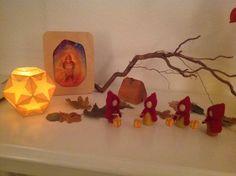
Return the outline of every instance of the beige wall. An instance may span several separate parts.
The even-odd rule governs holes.
[[[16,67],[23,66],[36,66],[43,67],[43,60],[42,37],[43,33],[48,30],[71,31],[86,31],[90,32],[94,35],[95,45],[96,82],[102,83],[115,71],[123,69],[135,54],[142,54],[159,50],[164,50],[173,51],[179,43],[187,38],[202,35],[199,40],[188,44],[183,47],[184,53],[193,56],[204,56],[211,57],[219,54],[232,55],[236,56],[236,24],[228,24],[230,11],[236,6],[235,0],[144,0],[56,0],[0,0],[0,67],[1,73],[7,74]],[[150,71],[140,70],[135,70],[130,73],[130,76],[145,80],[146,85],[155,88],[167,89],[167,82],[159,75]],[[202,92],[203,90],[199,80],[188,80],[177,75],[172,76],[167,76],[170,81],[170,89]],[[228,93],[226,87],[222,86],[205,72],[200,72],[207,86],[208,90],[212,93]],[[236,60],[220,60],[211,66],[218,68],[227,70],[229,72],[236,72],[234,68],[236,65]],[[142,64],[149,67],[155,67],[161,70],[166,68],[163,62],[154,59]]]

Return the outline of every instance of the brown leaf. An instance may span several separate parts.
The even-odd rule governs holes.
[[[171,117],[172,117],[171,111],[170,110],[166,110],[164,111],[160,112],[162,111],[157,111],[157,114],[160,118],[165,119]]]
[[[234,125],[236,125],[236,118],[234,117],[228,117],[224,116],[222,123],[222,124],[224,127],[228,127]]]
[[[176,111],[177,111],[178,101],[172,101],[168,103],[170,107],[174,109]]]
[[[89,116],[87,117],[92,117],[101,118],[105,117],[106,106],[104,106],[100,108],[98,107],[96,103],[95,103],[92,108],[91,111],[88,111],[86,108],[84,111],[84,115]],[[133,107],[129,104],[125,102],[121,102],[120,105],[120,109],[124,109],[126,108],[133,109]]]
[[[46,116],[46,119],[49,121],[59,121],[61,116],[60,113],[56,113],[58,112],[54,113],[51,113]]]
[[[105,117],[105,113],[106,109],[104,105],[102,108],[100,108],[98,107],[96,103],[95,103],[92,108],[91,111],[88,111],[86,108],[84,111],[84,115],[88,116],[89,117]]]
[[[46,119],[50,121],[55,121],[64,122],[66,121],[68,123],[76,122],[80,122],[81,120],[81,115],[74,112],[70,113],[58,112],[60,113],[55,112],[57,113],[52,113],[47,115],[46,118]]]
[[[134,107],[127,103],[123,101],[121,101],[120,104],[120,109],[125,109],[126,108],[130,109],[134,109]]]
[[[77,99],[77,101],[74,101],[69,98],[65,99],[68,104],[77,109],[90,109],[91,107],[91,105],[90,105],[88,97],[84,98],[86,99],[84,101],[83,99],[80,95]]]

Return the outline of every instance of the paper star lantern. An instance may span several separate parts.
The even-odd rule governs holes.
[[[36,67],[21,67],[23,68],[18,68],[13,71],[9,79],[6,84],[5,88],[3,92],[4,96],[13,107],[15,107],[18,112],[24,116],[26,116],[38,114],[43,113],[48,106],[48,105],[55,90],[55,85],[46,73],[45,71]]]

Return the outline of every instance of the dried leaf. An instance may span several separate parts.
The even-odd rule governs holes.
[[[172,117],[172,115],[170,110],[166,110],[164,111],[160,112],[162,111],[157,111],[157,115],[162,119],[166,119],[167,118]]]
[[[105,112],[106,110],[104,105],[102,108],[100,108],[98,107],[96,103],[95,103],[92,108],[91,111],[88,111],[86,108],[84,111],[84,115],[85,115],[89,117],[99,117],[97,118],[102,117],[100,118],[105,117]]]
[[[47,115],[46,118],[48,121],[59,121],[60,119],[60,115],[61,117],[60,113],[55,112],[57,113],[52,113]]]
[[[84,111],[84,115],[89,116],[87,117],[92,117],[101,118],[105,117],[106,107],[107,106],[104,106],[100,108],[98,107],[96,103],[95,103],[92,108],[91,111],[88,111],[86,108]],[[125,102],[121,102],[120,105],[120,109],[124,109],[126,108],[133,109],[133,107],[129,104]]]
[[[223,126],[225,127],[229,127],[233,125],[236,125],[236,118],[234,117],[228,117],[224,116],[222,123]]]
[[[194,103],[192,103],[192,110],[191,108],[192,112],[202,115],[204,115],[204,109],[198,105]]]
[[[120,101],[120,109],[125,109],[126,108],[130,109],[134,109],[134,107],[127,103],[122,101],[121,103]]]
[[[47,120],[52,121],[58,121],[62,122],[66,121],[68,123],[76,122],[80,122],[81,120],[81,115],[74,112],[70,113],[58,112],[60,113],[55,112],[57,113],[52,113],[47,115],[46,118]]]
[[[176,111],[177,111],[178,101],[172,101],[168,103],[170,107],[174,109]]]
[[[65,113],[61,112],[60,115],[61,113],[60,122],[64,122],[65,121],[69,123],[76,122],[80,122],[81,120],[81,115],[74,112],[70,113]]]
[[[83,99],[80,95],[77,99],[77,101],[74,101],[69,98],[65,99],[68,104],[77,109],[90,109],[91,107],[91,105],[90,105],[88,97],[84,98],[86,99],[84,101]]]

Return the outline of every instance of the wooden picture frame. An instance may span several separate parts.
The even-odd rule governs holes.
[[[55,95],[66,95],[85,94],[92,93],[94,89],[94,59],[93,38],[91,34],[87,32],[59,32],[49,31],[44,34],[43,38],[44,54],[44,59],[45,69],[49,75],[54,81],[56,85]]]

